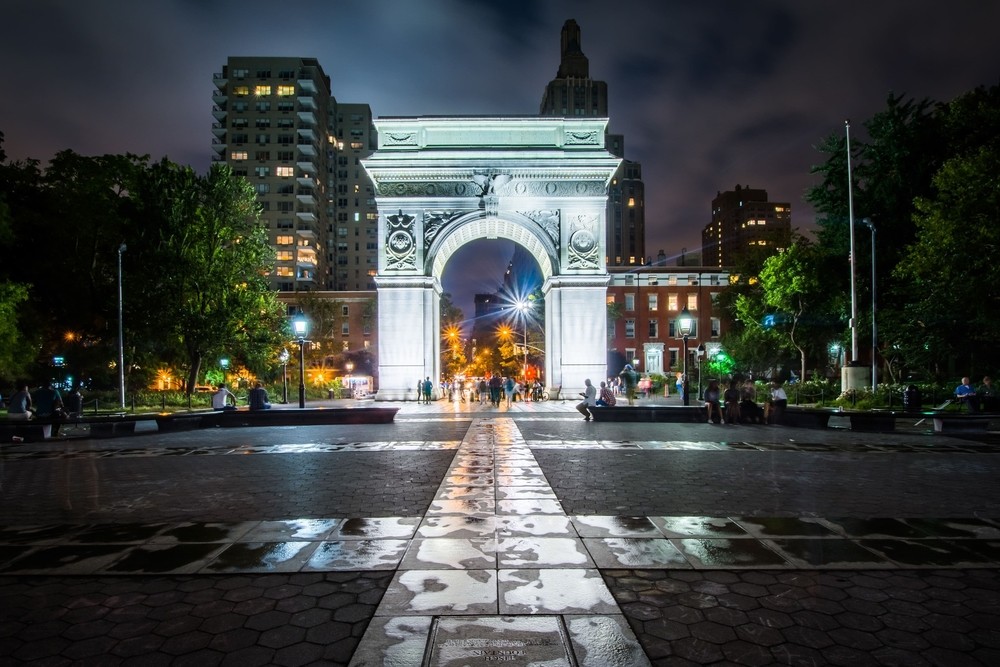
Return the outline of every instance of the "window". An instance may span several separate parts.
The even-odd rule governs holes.
[[[714,339],[721,335],[721,322],[720,318],[714,317],[710,319],[711,335]]]
[[[294,127],[294,120],[291,118],[278,118],[276,125],[279,128],[288,129]]]
[[[636,355],[636,350],[633,348],[625,348],[625,356],[629,365],[635,362],[637,358]]]
[[[258,195],[262,195],[270,193],[270,185],[267,183],[258,183],[255,185],[255,189]]]
[[[635,311],[635,294],[625,294],[625,311]]]
[[[275,244],[278,245],[294,245],[294,237],[290,235],[280,235],[276,237]]]
[[[279,101],[277,104],[277,110],[280,112],[286,113],[290,112],[294,110],[294,103],[289,101]]]
[[[276,175],[280,177],[294,177],[294,168],[290,166],[277,166],[276,169]]]
[[[698,294],[687,294],[687,307],[689,311],[698,311]]]
[[[270,118],[257,118],[255,121],[255,127],[259,129],[263,129],[270,128],[271,124]]]
[[[279,212],[288,213],[292,212],[294,207],[293,202],[287,201],[282,202],[277,202],[277,209]]]
[[[246,112],[249,107],[248,103],[245,101],[238,101],[233,103],[232,108],[233,112],[238,113]]]
[[[679,348],[669,348],[669,367],[674,368],[677,366],[679,358]]]
[[[255,151],[255,160],[260,161],[266,161],[270,160],[270,151]]]
[[[625,319],[625,338],[635,338],[635,319]]]
[[[270,166],[258,166],[253,169],[255,174],[258,178],[262,178],[270,176]]]
[[[654,339],[658,338],[658,321],[654,319],[649,321],[648,326],[648,337]]]
[[[249,87],[244,85],[239,86],[235,86],[233,89],[233,94],[237,97],[244,97],[249,95]]]
[[[284,262],[292,261],[293,257],[292,252],[289,250],[276,251],[276,260]]]
[[[271,85],[257,85],[254,89],[254,94],[259,97],[263,96],[267,96],[271,95]]]
[[[256,71],[256,78],[271,78],[271,71],[267,69],[260,69]]]
[[[248,76],[249,70],[245,68],[235,68],[231,70],[231,76],[234,78],[244,78]]]
[[[269,112],[271,108],[271,102],[267,101],[259,101],[255,103],[255,108],[257,112]]]
[[[293,277],[293,268],[286,266],[277,266],[276,269],[276,275],[280,277]]]
[[[658,307],[658,294],[649,294],[648,297],[648,309],[651,311],[657,311]]]
[[[350,325],[348,320],[343,320],[341,326],[341,334],[345,336],[350,335]]]
[[[667,311],[679,311],[678,300],[678,294],[668,294],[667,297],[668,301],[667,306]]]
[[[277,95],[280,97],[289,97],[295,95],[295,89],[294,85],[279,85],[277,88]]]
[[[261,145],[265,145],[270,143],[270,135],[265,133],[255,135],[255,142]]]
[[[235,151],[231,153],[231,159],[234,161],[242,161],[248,159],[248,155],[247,151]]]

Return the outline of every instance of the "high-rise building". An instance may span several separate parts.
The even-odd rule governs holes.
[[[624,139],[622,135],[606,134],[606,149],[624,160],[610,183],[607,216],[606,263],[610,266],[640,265],[645,263],[645,232],[644,191],[641,173],[641,164],[624,159]],[[571,18],[565,22],[561,32],[561,60],[555,79],[549,82],[543,94],[539,115],[545,116],[575,117],[580,116],[608,117],[608,83],[590,78],[588,59],[582,51],[580,26]]]
[[[786,202],[769,202],[766,190],[737,185],[733,191],[719,192],[712,202],[712,221],[702,231],[702,261],[706,266],[729,267],[736,265],[740,260],[774,254],[787,247],[791,239],[791,205]]]
[[[319,290],[325,286],[328,271],[326,259],[329,201],[328,176],[328,157],[331,151],[328,110],[331,99],[329,79],[316,59],[287,57],[230,57],[220,73],[215,75],[213,160],[229,164],[236,174],[246,177],[253,184],[263,211],[262,221],[267,227],[270,241],[276,252],[276,265],[271,277],[272,286],[279,291]]]
[[[378,146],[370,105],[341,103],[332,100],[330,107],[332,129],[336,138],[330,164],[329,190],[332,194],[330,199],[327,255],[330,271],[326,288],[338,290],[375,290],[374,276],[377,271],[378,217],[372,184],[361,164],[362,159],[372,154]]]

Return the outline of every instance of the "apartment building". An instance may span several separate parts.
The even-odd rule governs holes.
[[[750,257],[761,258],[779,252],[789,245],[791,237],[791,205],[787,202],[769,202],[767,190],[737,185],[732,191],[718,192],[712,203],[712,220],[702,231],[702,263],[720,268],[736,266],[742,259]]]

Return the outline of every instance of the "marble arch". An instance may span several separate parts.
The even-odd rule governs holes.
[[[378,212],[378,268],[375,280],[378,296],[379,400],[413,399],[418,379],[440,380],[440,280],[448,260],[459,247],[478,238],[507,238],[529,250],[542,269],[546,311],[545,380],[550,389],[560,386],[574,397],[589,376],[595,383],[606,373],[606,287],[609,281],[605,260],[605,216],[608,185],[621,160],[603,148],[607,119],[525,117],[377,118],[378,150],[362,162],[375,187]]]

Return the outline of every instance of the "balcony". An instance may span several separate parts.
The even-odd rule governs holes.
[[[217,154],[222,155],[227,151],[228,145],[225,141],[215,138],[212,142],[212,148]]]
[[[300,139],[297,146],[301,154],[306,156],[313,157],[317,156],[317,150],[314,143],[304,140]]]
[[[304,125],[297,128],[297,131],[300,141],[306,140],[314,144],[317,138],[316,132],[313,126],[309,125]]]
[[[228,82],[228,78],[223,72],[218,72],[213,74],[213,82],[219,90],[224,90]]]
[[[296,194],[297,200],[303,204],[312,205],[316,205],[316,199],[314,190],[310,188],[300,188]]]
[[[304,109],[300,109],[297,113],[300,122],[311,125],[316,125],[316,120],[315,113],[311,110]]]
[[[312,97],[306,96],[302,96],[300,95],[297,99],[299,106],[299,111],[306,110],[313,110],[317,107],[315,101]]]
[[[298,185],[305,187],[312,187],[316,184],[314,179],[310,177],[300,174],[296,179]]]
[[[225,119],[228,113],[225,104],[221,104],[223,105],[214,106],[212,110],[212,114],[216,119],[221,121]]]
[[[224,124],[220,123],[212,123],[212,132],[216,137],[221,138],[225,136],[227,130]]]
[[[315,174],[317,172],[317,168],[314,162],[300,159],[296,164],[299,170],[303,172]]]
[[[303,239],[316,241],[317,235],[314,229],[311,227],[303,225],[300,225],[296,232],[299,237]]]
[[[220,92],[216,91],[212,96],[213,102],[217,105],[224,105],[228,100],[228,96],[224,92]]]
[[[310,93],[316,93],[317,89],[314,81],[310,78],[305,78],[305,73],[300,71],[297,83],[299,90]]]
[[[311,210],[300,209],[296,212],[296,216],[301,220],[314,223],[317,222],[317,217],[315,213]]]

